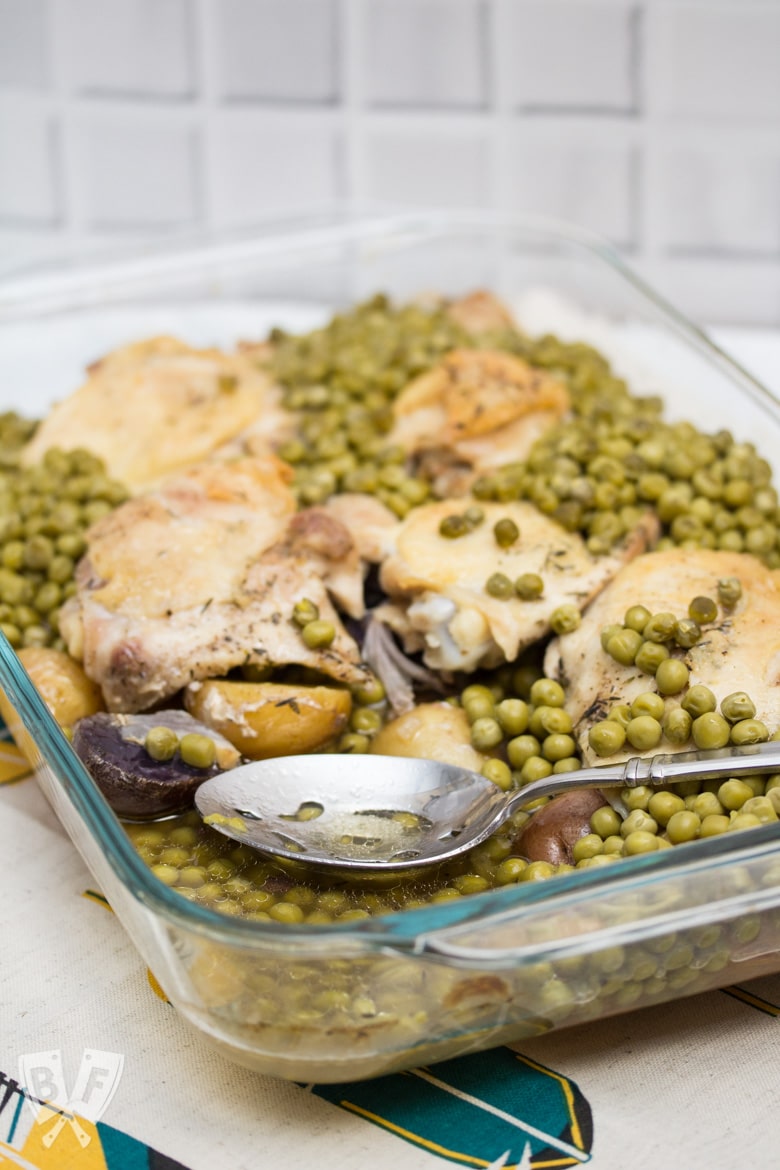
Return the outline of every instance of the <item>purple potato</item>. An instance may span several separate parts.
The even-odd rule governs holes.
[[[187,810],[193,805],[194,793],[201,783],[238,762],[240,756],[224,738],[183,712],[177,710],[141,716],[118,715],[101,712],[81,719],[74,728],[73,747],[113,810],[121,817],[134,820],[153,819]],[[157,761],[148,754],[143,744],[146,731],[153,726],[169,726],[180,735],[191,732],[209,735],[218,745],[218,760],[211,768],[200,768],[185,764],[177,753],[170,761]]]

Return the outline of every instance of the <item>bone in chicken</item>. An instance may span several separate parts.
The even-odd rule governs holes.
[[[701,640],[689,649],[674,651],[690,669],[689,685],[703,684],[713,692],[719,704],[731,692],[746,691],[756,705],[756,716],[772,730],[780,724],[780,570],[770,570],[750,554],[676,548],[640,557],[624,568],[588,609],[578,630],[552,641],[545,657],[545,672],[567,685],[567,707],[575,722],[575,734],[586,762],[599,762],[588,744],[588,731],[617,705],[631,703],[640,693],[657,689],[652,678],[635,667],[618,664],[600,646],[600,632],[608,624],[622,624],[626,609],[640,603],[652,612],[670,612],[679,617],[687,616],[689,602],[696,596],[717,597],[717,583],[720,578],[737,577],[742,584],[742,597],[732,609],[720,609],[716,623],[705,627]],[[690,750],[690,745],[677,746],[664,740],[654,751]],[[644,753],[628,748],[610,758],[610,763]],[[667,710],[679,704],[685,693],[664,699]]]
[[[78,569],[76,595],[63,607],[59,624],[69,652],[83,662],[87,674],[101,686],[108,709],[127,712],[146,710],[193,681],[222,676],[235,667],[295,664],[311,667],[341,682],[360,684],[370,679],[356,644],[343,627],[329,595],[331,573],[341,605],[359,616],[362,606],[361,563],[348,530],[334,517],[316,508],[297,513],[288,483],[289,469],[273,456],[204,464],[170,480],[154,492],[130,500],[90,529],[87,552]],[[291,618],[296,601],[310,599],[336,631],[330,647],[309,649]]]
[[[613,578],[624,563],[645,549],[657,533],[657,522],[648,513],[622,543],[606,556],[592,556],[580,534],[570,532],[526,502],[483,503],[484,521],[470,533],[455,540],[440,535],[441,521],[462,508],[462,500],[446,500],[414,509],[397,528],[392,550],[381,565],[380,580],[391,601],[374,611],[375,616],[400,635],[408,652],[422,651],[425,664],[435,669],[472,671],[513,661],[520,651],[550,632],[550,615],[561,604],[573,604],[582,609]],[[506,600],[490,596],[485,584],[493,573],[502,573],[513,581],[526,572],[540,575],[545,589],[540,600],[526,601],[516,596]],[[497,520],[513,519],[521,535],[509,548],[500,547],[492,530]]]

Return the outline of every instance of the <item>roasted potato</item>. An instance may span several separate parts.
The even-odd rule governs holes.
[[[464,710],[444,702],[421,703],[411,711],[391,721],[375,737],[371,746],[371,752],[385,755],[426,758],[464,767],[479,772],[487,757],[476,750],[471,743],[470,723]]]
[[[222,680],[209,680],[189,686],[185,693],[185,705],[193,716],[222,734],[247,758],[256,759],[307,753],[322,747],[346,729],[351,711],[352,701],[349,691],[338,687],[290,685],[267,682],[249,682]]]
[[[100,690],[86,675],[80,665],[63,652],[50,648],[30,646],[18,650],[19,658],[57,723],[67,731],[80,719],[101,710],[105,710]],[[34,758],[28,736],[21,724],[16,712],[4,694],[0,693],[0,713],[18,746],[30,760]]]
[[[572,849],[579,839],[590,832],[590,818],[595,810],[607,803],[599,791],[583,789],[565,793],[553,798],[549,803],[533,814],[514,843],[512,853],[532,861],[545,861],[555,864],[571,864],[573,860]]]

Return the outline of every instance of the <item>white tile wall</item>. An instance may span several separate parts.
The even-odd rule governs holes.
[[[780,324],[780,0],[0,0],[0,271],[55,250],[80,253],[94,241],[135,241],[179,228],[244,226],[262,214],[344,200],[540,211],[580,223],[608,236],[660,288],[698,318]]]
[[[334,0],[220,0],[215,10],[216,34],[215,54],[218,72],[218,93],[230,101],[278,101],[296,103],[335,102],[339,88],[337,57],[338,12]]]

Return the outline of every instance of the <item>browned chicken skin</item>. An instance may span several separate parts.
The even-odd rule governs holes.
[[[394,403],[395,425],[388,439],[420,459],[427,472],[436,474],[438,494],[464,492],[476,473],[525,457],[534,441],[569,410],[569,395],[562,383],[548,373],[530,366],[525,360],[500,351],[463,348],[448,353],[437,366],[416,378],[403,390]]]
[[[484,520],[474,531],[458,539],[448,539],[439,533],[443,519],[462,509],[462,501],[446,500],[414,509],[398,527],[382,566],[380,580],[391,601],[375,611],[377,617],[401,636],[408,652],[422,650],[425,663],[434,669],[471,671],[513,661],[520,651],[548,633],[552,610],[563,604],[573,604],[581,609],[612,579],[625,562],[644,550],[657,534],[657,522],[649,513],[628,537],[607,556],[593,557],[580,534],[568,532],[527,502],[483,503]],[[544,594],[539,600],[525,601],[516,596],[507,600],[491,596],[485,588],[488,578],[498,571],[513,581],[526,572],[542,576]],[[496,521],[513,519],[521,536],[508,549],[498,545],[493,530]]]
[[[78,568],[77,595],[61,610],[61,631],[71,655],[83,660],[86,673],[101,685],[108,709],[129,712],[148,709],[192,681],[224,675],[239,665],[302,664],[343,682],[362,683],[370,678],[353,639],[346,632],[328,595],[330,573],[338,579],[341,604],[359,613],[362,602],[360,562],[349,532],[337,518],[315,508],[297,514],[288,483],[289,468],[273,457],[203,464],[169,481],[153,492],[129,501],[90,529],[87,554]],[[327,649],[309,649],[291,619],[293,605],[306,597],[337,632]]]
[[[247,355],[228,355],[216,349],[195,349],[172,337],[159,337],[118,348],[89,367],[86,383],[51,410],[24,451],[24,463],[33,465],[51,446],[67,450],[84,445],[103,459],[111,475],[133,490],[139,490],[180,469],[205,459],[246,429],[253,428],[254,449],[268,451],[270,437],[285,424],[278,405],[278,393],[268,376]],[[254,433],[262,419],[261,433]]]

